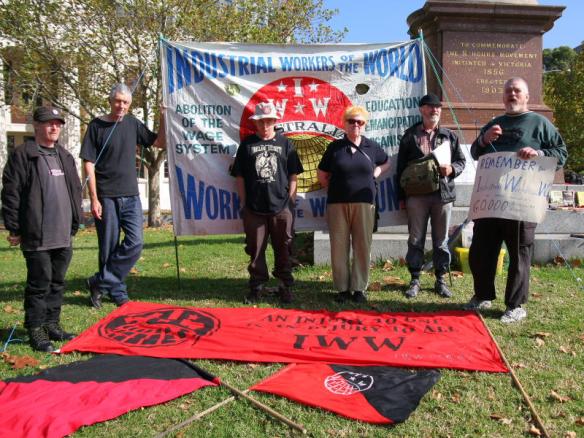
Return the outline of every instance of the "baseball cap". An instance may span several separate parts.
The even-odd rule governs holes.
[[[65,119],[60,109],[50,106],[43,106],[36,108],[33,114],[33,120],[37,122],[45,122],[53,120],[58,120],[65,124]]]

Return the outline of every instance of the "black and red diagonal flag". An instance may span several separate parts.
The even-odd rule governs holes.
[[[132,356],[100,355],[85,361],[77,362],[48,369],[36,375],[20,377],[0,382],[0,437],[62,437],[72,433],[81,427],[112,419],[137,408],[159,404],[210,385],[217,386],[216,379],[185,361]]]
[[[405,421],[416,408],[422,398],[440,378],[439,372],[434,370],[411,371],[397,368],[375,366],[365,367],[319,364],[292,364],[251,388],[252,390],[280,395],[303,404],[328,410],[348,418],[376,424],[391,424]]]

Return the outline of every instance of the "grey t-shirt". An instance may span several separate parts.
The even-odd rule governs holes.
[[[22,246],[22,250],[46,250],[71,246],[72,213],[71,204],[62,164],[58,156],[55,148],[49,148],[38,145],[39,149],[38,169],[41,183],[43,199],[42,241],[41,246],[34,248]]]

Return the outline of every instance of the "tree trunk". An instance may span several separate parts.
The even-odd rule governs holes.
[[[166,151],[155,148],[150,148],[145,154],[145,159],[148,170],[148,227],[158,227],[162,225],[160,203],[160,173],[161,165],[164,161]]]

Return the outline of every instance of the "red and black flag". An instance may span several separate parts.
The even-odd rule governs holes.
[[[417,313],[409,312],[384,313],[359,310],[332,311],[264,308],[200,308],[172,306],[154,303],[130,302],[111,313],[61,348],[62,354],[76,351],[171,358],[218,359],[257,362],[305,363],[309,362],[332,363],[359,366],[381,365],[410,368],[445,368],[499,372],[508,371],[488,330],[478,315],[469,311],[450,311]]]
[[[440,378],[439,372],[434,370],[411,371],[403,369],[387,367],[361,367],[320,364],[292,364],[251,388],[256,391],[276,394],[307,405],[331,411],[348,418],[376,424],[391,424],[405,421],[416,408],[422,398]]]
[[[134,356],[102,355],[83,361],[48,369],[36,375],[19,377],[0,382],[0,437],[62,437],[72,433],[81,427],[112,419],[137,408],[160,404],[210,385],[217,385],[216,379],[186,361],[171,359],[162,359]]]

